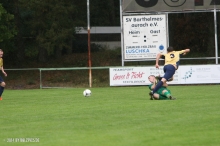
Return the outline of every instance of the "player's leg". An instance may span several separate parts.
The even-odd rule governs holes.
[[[171,78],[167,80],[168,82],[173,81],[174,77],[172,76]]]
[[[164,77],[157,76],[155,77],[158,81],[162,79]],[[173,81],[174,77],[172,77],[166,81],[169,81],[167,82]]]
[[[153,97],[155,100],[159,100],[159,96],[161,96],[157,93],[155,93],[154,92]]]
[[[154,95],[150,94],[149,93],[150,97],[150,100],[154,100],[155,99]],[[150,93],[151,93],[151,92],[150,91]]]
[[[165,87],[167,87],[169,85],[166,83],[173,80],[173,77],[168,80],[166,81],[168,82],[164,82],[162,86]],[[155,77],[157,81],[157,83],[161,80],[162,80],[163,77],[157,76]]]
[[[162,93],[164,92],[168,89],[164,87],[162,87],[155,93],[159,94],[159,96],[158,100],[167,100],[167,98],[169,101],[169,98],[168,98]]]
[[[168,65],[164,66],[164,73],[165,73],[163,77],[164,79],[165,77],[166,81],[172,81],[173,79],[174,73],[175,75],[176,68],[172,65]]]
[[[150,95],[150,100],[165,100],[170,99],[166,97],[166,96],[158,94],[159,93],[154,93],[151,97]]]
[[[159,100],[170,100],[170,99],[163,95],[160,95],[159,98]]]
[[[171,94],[170,90],[166,89],[165,88],[162,92],[162,96],[163,94],[165,96],[171,100],[175,100],[177,98],[174,98]]]
[[[162,87],[163,85],[164,83],[165,85],[166,79],[164,78],[162,78],[157,84],[154,89],[154,91],[153,89],[151,93],[153,96],[154,93],[158,91],[158,89]]]
[[[166,81],[173,77],[173,76],[175,73],[175,67],[172,65],[167,65],[165,66],[164,67],[164,71],[165,73],[162,79],[160,79],[162,80],[158,82],[152,93],[152,94],[156,92],[158,89],[162,87],[165,82],[166,84]]]
[[[157,93],[154,93],[153,96],[155,100],[168,100],[170,99],[165,96]]]
[[[6,85],[1,76],[0,77],[0,100],[2,100],[2,95],[4,91],[4,88]]]

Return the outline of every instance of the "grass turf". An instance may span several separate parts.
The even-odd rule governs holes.
[[[92,97],[83,97],[82,93],[84,89],[80,88],[68,89],[5,90],[3,95],[3,99],[0,103],[0,146],[9,145],[37,145],[58,146],[62,145],[69,146],[140,146],[160,145],[167,146],[173,145],[184,146],[216,146],[220,144],[219,134],[220,136],[220,105],[219,107],[220,99],[218,96],[220,94],[219,85],[203,85],[201,86],[170,86],[169,88],[177,100],[163,100],[165,101],[150,100],[148,95],[149,91],[147,87],[119,87],[97,88],[92,88]],[[23,139],[30,142],[21,142]],[[35,140],[40,142],[32,142]]]

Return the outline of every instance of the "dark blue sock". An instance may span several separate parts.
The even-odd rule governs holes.
[[[162,81],[159,81],[153,91],[154,94],[158,89],[162,87],[163,83]]]
[[[4,89],[5,88],[0,86],[0,97],[1,97],[4,90]]]

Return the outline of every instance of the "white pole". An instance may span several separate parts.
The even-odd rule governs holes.
[[[216,10],[216,6],[214,3],[214,17],[215,31],[215,54],[216,60],[216,64],[218,64],[218,46],[217,33],[217,23]]]
[[[90,41],[90,15],[89,4],[89,0],[87,0],[87,16],[88,30],[88,59],[89,73],[89,83],[90,89],[92,86],[92,78],[91,63],[91,56]]]
[[[122,66],[124,66],[124,50],[123,47],[124,49],[124,45],[123,32],[123,28],[122,24],[123,26],[122,15],[122,0],[119,0],[120,4],[120,16],[121,30],[121,55],[122,59],[121,57],[122,61]]]

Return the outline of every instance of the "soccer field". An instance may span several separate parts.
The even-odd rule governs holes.
[[[82,93],[84,89],[80,88],[64,89],[14,90],[5,90],[2,101],[0,101],[0,146],[11,145],[22,146],[26,145],[59,146],[219,146],[220,144],[220,85],[204,85],[200,86],[170,86],[171,93],[178,100],[166,100],[162,101],[154,100],[149,100],[149,90],[147,86],[131,87],[119,87],[91,88],[92,93],[92,97],[84,97]]]

